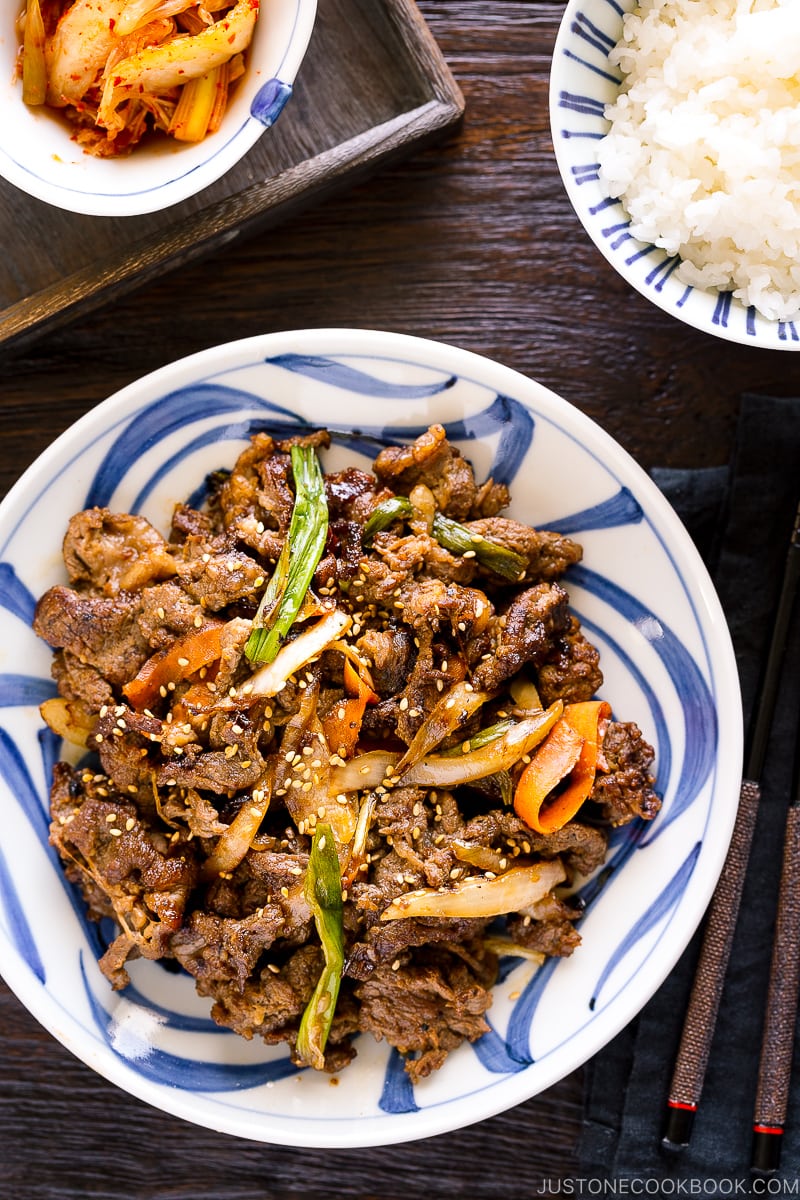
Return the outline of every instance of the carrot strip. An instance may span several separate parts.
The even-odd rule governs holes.
[[[135,677],[123,688],[123,692],[134,708],[139,709],[146,707],[159,696],[161,688],[183,679],[187,679],[202,668],[207,667],[221,657],[222,649],[222,635],[225,627],[224,623],[214,623],[181,637],[165,650],[156,653],[144,663]]]
[[[595,778],[600,740],[600,730],[611,714],[610,706],[605,701],[589,701],[565,706],[562,717],[539,748],[519,779],[514,798],[514,807],[518,816],[534,831],[544,834],[554,833],[574,817],[591,792]],[[563,783],[555,796],[550,794]]]
[[[359,674],[349,659],[345,658],[344,680],[348,698],[338,703],[323,722],[323,731],[330,750],[343,758],[347,758],[353,754],[357,744],[364,714],[367,704],[377,702],[379,698],[366,681]]]

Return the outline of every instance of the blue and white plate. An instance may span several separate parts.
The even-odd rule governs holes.
[[[30,108],[23,103],[21,83],[15,71],[17,47],[13,26],[22,0],[0,0],[0,113],[0,175],[18,188],[56,207],[78,213],[116,217],[139,215],[167,208],[212,185],[253,147],[262,134],[276,121],[289,97],[313,30],[318,0],[261,0],[259,17],[251,46],[247,52],[246,71],[233,92],[219,131],[196,144],[180,143],[168,137],[139,146],[128,156],[106,159],[90,156],[70,137],[70,127],[48,108]]]
[[[622,79],[619,68],[609,62],[609,55],[622,36],[624,14],[636,7],[636,0],[568,0],[553,51],[550,80],[550,123],[556,159],[570,202],[587,233],[608,261],[629,284],[657,306],[689,325],[726,340],[766,348],[800,351],[800,322],[771,320],[724,291],[696,289],[679,280],[675,273],[681,259],[652,244],[640,242],[629,233],[630,222],[621,201],[611,196],[599,176],[597,146],[610,127],[604,115],[605,107],[616,99]]]
[[[736,810],[741,766],[741,712],[736,668],[725,621],[709,578],[681,523],[651,481],[617,444],[582,413],[535,382],[473,353],[402,335],[350,329],[275,333],[211,349],[153,373],[100,404],[49,447],[0,504],[0,804],[0,972],[37,1019],[84,1062],[134,1096],[200,1125],[265,1142],[321,1147],[389,1144],[452,1130],[513,1106],[557,1081],[595,1053],[636,1014],[673,966],[702,916],[722,866]],[[380,447],[410,438],[440,421],[483,479],[490,474],[512,490],[511,513],[533,524],[566,532],[584,544],[584,560],[566,576],[574,608],[601,653],[605,679],[602,692],[622,719],[636,719],[656,748],[663,809],[652,824],[636,823],[613,834],[607,866],[583,890],[582,944],[572,957],[535,970],[530,963],[507,959],[490,1011],[491,1033],[452,1054],[440,1072],[412,1087],[396,1055],[364,1034],[357,1042],[358,1056],[332,1088],[329,1077],[293,1068],[285,1048],[270,1048],[215,1028],[190,979],[143,960],[132,964],[130,988],[114,994],[95,963],[106,931],[90,926],[47,841],[48,780],[53,759],[64,751],[43,725],[36,706],[52,693],[49,650],[30,631],[35,598],[64,577],[59,549],[68,515],[93,504],[142,513],[166,531],[174,503],[197,495],[209,470],[229,466],[257,429],[280,435],[324,424],[334,432],[326,469],[368,465]]]

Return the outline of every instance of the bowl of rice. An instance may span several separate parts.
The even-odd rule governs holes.
[[[553,52],[550,88],[550,115],[555,154],[570,201],[590,237],[615,269],[644,296],[685,323],[726,340],[768,348],[800,350],[800,110],[797,105],[796,69],[800,54],[800,5],[762,0],[624,0],[619,6],[606,0],[569,0]]]
[[[104,218],[135,217],[167,209],[208,189],[239,163],[274,125],[290,98],[315,25],[317,0],[222,0],[212,12],[193,0],[183,0],[157,9],[157,0],[141,0],[126,6],[122,0],[73,0],[61,8],[43,0],[0,0],[0,106],[6,118],[0,127],[0,177],[32,197],[65,211]],[[25,23],[34,23],[29,11],[39,13],[48,36],[25,56]],[[116,16],[124,11],[134,27],[124,35],[117,32]],[[34,82],[26,78],[26,62],[37,64],[29,69]],[[185,75],[188,83],[180,87],[174,80]]]

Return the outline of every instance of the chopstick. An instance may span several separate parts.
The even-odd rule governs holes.
[[[780,593],[767,656],[759,685],[750,732],[737,814],[727,856],[709,907],[703,938],[670,1085],[662,1147],[670,1151],[677,1151],[689,1145],[702,1091],[740,905],[761,792],[761,779],[780,680],[782,660],[800,575],[800,507],[799,503],[789,541]]]
[[[786,816],[782,867],[756,1094],[754,1109],[751,1169],[758,1173],[770,1174],[779,1168],[784,1126],[787,1113],[800,980],[800,721],[796,741],[793,797]]]

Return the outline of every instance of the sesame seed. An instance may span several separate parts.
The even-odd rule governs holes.
[[[117,828],[111,828],[109,831],[112,836],[117,838],[122,836],[122,831]]]
[[[131,831],[135,826],[135,822],[134,818],[129,817],[126,821],[125,827],[127,831]]]

